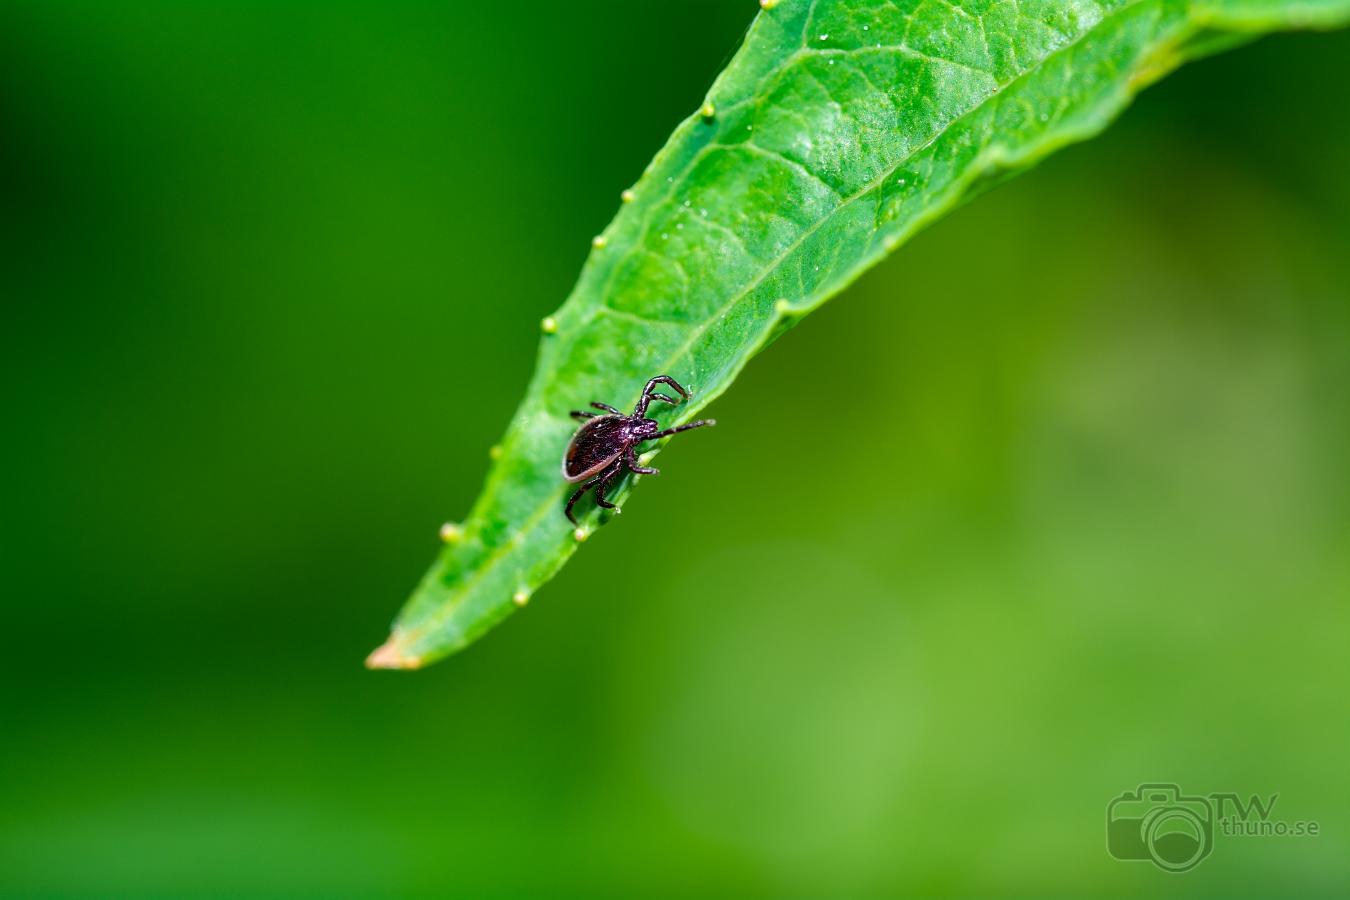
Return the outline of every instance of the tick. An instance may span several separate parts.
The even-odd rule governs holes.
[[[572,512],[574,504],[589,488],[596,487],[596,504],[602,508],[613,509],[614,505],[605,499],[606,488],[627,469],[638,474],[660,474],[658,469],[639,465],[636,445],[699,427],[714,425],[716,420],[702,420],[662,430],[654,419],[645,417],[650,401],[658,400],[675,405],[682,401],[653,390],[659,384],[669,385],[686,401],[689,393],[667,374],[649,379],[630,417],[604,403],[592,402],[591,406],[605,414],[573,410],[570,416],[585,421],[572,438],[565,452],[562,463],[562,475],[568,483],[582,483],[566,503],[565,516],[576,525]]]

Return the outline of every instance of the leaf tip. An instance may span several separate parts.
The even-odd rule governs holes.
[[[404,651],[398,644],[396,635],[389,638],[386,642],[369,654],[365,662],[366,667],[373,670],[378,669],[411,670],[420,668],[424,662],[421,657],[405,655]]]

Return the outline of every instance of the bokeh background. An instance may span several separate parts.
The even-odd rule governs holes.
[[[0,659],[0,894],[17,897],[468,896],[1341,895],[1350,883],[1350,182],[1350,34],[1280,36],[1187,69],[1147,92],[1103,139],[1067,151],[940,223],[770,349],[715,406],[717,432],[677,446],[625,510],[528,608],[469,651],[418,674],[370,673],[360,665],[437,549],[436,527],[466,511],[531,370],[540,319],[566,295],[595,234],[676,121],[694,107],[754,13],[754,2],[388,3],[14,3],[0,9],[0,291],[3,301],[3,655]],[[1319,838],[1219,839],[1211,858],[1183,877],[1105,854],[1105,804],[1141,781],[1161,779],[1195,792],[1280,793],[1275,818],[1319,820]]]

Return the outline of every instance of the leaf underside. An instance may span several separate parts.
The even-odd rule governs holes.
[[[1273,29],[1337,27],[1350,19],[1350,0],[1209,0],[1057,0],[780,0],[758,14],[737,54],[711,87],[705,108],[684,121],[644,172],[585,264],[579,281],[545,333],[532,382],[500,445],[482,493],[400,613],[389,640],[366,661],[374,668],[413,668],[462,649],[504,618],[561,568],[580,542],[610,517],[585,500],[577,534],[561,510],[571,486],[560,478],[559,460],[577,424],[567,414],[597,399],[627,407],[650,376],[669,373],[694,392],[690,403],[652,412],[665,426],[690,419],[727,388],[749,358],[921,228],[980,191],[1029,166],[1057,148],[1095,135],[1119,114],[1136,92],[1186,61],[1232,47]],[[612,499],[621,501],[635,479],[628,478]]]

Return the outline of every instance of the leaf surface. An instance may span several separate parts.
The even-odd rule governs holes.
[[[629,409],[649,376],[669,373],[693,391],[692,401],[674,408],[654,403],[652,413],[666,425],[691,419],[729,386],[745,363],[780,334],[920,229],[964,201],[1063,146],[1101,132],[1140,89],[1190,59],[1218,52],[1275,29],[1340,26],[1350,18],[1350,0],[1208,0],[1056,0],[779,0],[757,15],[740,50],[710,89],[704,109],[682,122],[646,170],[588,258],[578,283],[543,337],[534,378],[499,447],[481,496],[403,608],[388,641],[367,659],[371,667],[414,668],[468,645],[512,612],[563,565],[580,544],[561,507],[573,488],[559,477],[560,458],[576,425],[567,413],[597,400]],[[584,538],[609,518],[585,498],[578,506]],[[612,498],[621,503],[635,480],[629,477]],[[680,440],[715,440],[712,432]]]

